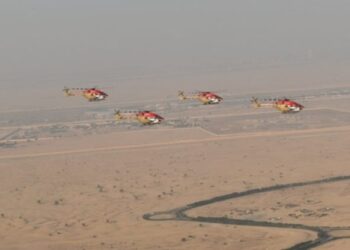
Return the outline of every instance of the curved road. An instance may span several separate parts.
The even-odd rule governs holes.
[[[271,192],[279,190],[283,190],[298,187],[310,186],[314,185],[346,181],[350,181],[350,176],[339,176],[325,179],[303,182],[284,184],[248,190],[240,192],[236,192],[220,196],[205,200],[195,202],[179,208],[172,209],[167,211],[148,213],[143,215],[144,220],[157,221],[187,221],[207,223],[226,224],[263,227],[276,228],[293,229],[308,230],[317,233],[317,239],[299,243],[287,249],[290,250],[304,250],[313,248],[329,242],[350,237],[335,237],[331,235],[331,231],[342,230],[350,230],[350,227],[336,227],[314,226],[299,224],[281,223],[277,223],[265,221],[246,220],[223,217],[191,217],[186,214],[186,211],[193,209],[228,200],[235,199],[255,194]]]

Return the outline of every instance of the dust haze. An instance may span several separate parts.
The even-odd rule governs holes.
[[[1,0],[0,5],[0,171],[0,250],[17,250],[174,249],[348,249],[350,245],[349,201],[350,189],[349,155],[350,117],[350,36],[348,30],[350,7],[349,1],[303,0],[234,0],[125,1],[121,0]],[[303,104],[306,109],[295,114],[283,114],[271,108],[254,109],[249,103],[252,96],[264,99],[287,97]],[[116,121],[115,111],[151,110],[165,117],[164,123],[153,126],[144,126],[135,121]],[[219,105],[203,105],[195,100],[180,101],[177,96],[179,89],[189,93],[196,91],[213,91],[224,98]],[[88,88],[97,87],[108,93],[106,101],[90,102],[81,96],[66,97],[62,91],[64,87]]]
[[[230,1],[162,1],[158,0],[144,1],[84,1],[80,0],[70,1],[41,0],[21,1],[2,0],[0,4],[0,27],[2,31],[1,37],[0,80],[3,90],[1,94],[2,107],[28,107],[38,105],[60,106],[57,93],[65,86],[98,86],[110,88],[116,100],[131,100],[169,95],[180,88],[193,89],[215,89],[235,92],[281,88],[292,88],[341,85],[348,84],[349,44],[350,35],[346,32],[349,21],[348,15],[350,7],[347,1]],[[137,91],[142,88],[142,95]]]

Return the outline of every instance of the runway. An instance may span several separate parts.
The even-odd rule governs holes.
[[[140,150],[152,148],[167,147],[179,145],[194,144],[210,142],[225,141],[246,138],[266,137],[287,136],[292,136],[311,135],[317,133],[342,132],[350,132],[350,126],[343,126],[341,127],[333,127],[313,129],[282,131],[266,132],[246,133],[223,135],[217,135],[211,132],[207,132],[208,137],[200,139],[187,139],[165,142],[142,144],[137,144],[118,146],[100,147],[92,148],[88,148],[73,150],[67,150],[47,152],[27,154],[5,155],[0,156],[0,160],[11,159],[33,158],[40,157],[63,155],[74,154],[82,154],[94,152],[113,151]],[[206,132],[206,130],[202,128],[196,128],[202,131]],[[167,129],[170,130],[176,130],[174,129]]]

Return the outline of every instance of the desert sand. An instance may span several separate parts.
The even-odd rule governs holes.
[[[23,125],[17,124],[15,115],[10,123],[5,123],[0,134],[4,137],[16,128],[22,129],[4,140],[0,152],[0,250],[121,249],[125,250],[148,249],[287,249],[304,242],[318,240],[317,232],[303,228],[285,228],[254,225],[225,224],[175,218],[170,211],[196,202],[232,193],[291,183],[307,182],[341,176],[350,176],[349,164],[350,160],[350,114],[345,107],[349,100],[347,96],[317,96],[319,105],[315,105],[314,99],[304,99],[309,108],[299,114],[283,115],[271,110],[255,110],[246,105],[246,98],[242,96],[242,105],[237,105],[232,96],[221,106],[205,107],[193,104],[178,107],[167,105],[171,118],[169,122],[156,127],[144,127],[133,124],[116,124],[107,117],[104,125],[89,126],[89,121],[70,120],[69,114],[64,122],[64,129],[55,121],[44,122],[39,119]],[[320,246],[316,249],[346,249],[350,247],[349,209],[350,181],[346,179],[329,183],[321,183],[250,195],[235,199],[231,199],[188,210],[184,213],[191,218],[211,218],[238,219],[261,222],[299,224],[313,227],[332,228],[329,233],[333,240]],[[145,215],[154,215],[161,210],[165,213],[154,220],[145,220]]]

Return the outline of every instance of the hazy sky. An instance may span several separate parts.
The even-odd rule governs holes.
[[[179,0],[0,0],[0,84],[64,84],[74,81],[92,81],[105,80],[112,81],[129,77],[198,72],[209,70],[221,70],[243,64],[250,64],[266,62],[291,63],[306,60],[350,60],[350,34],[349,30],[350,16],[350,1],[344,0]]]

